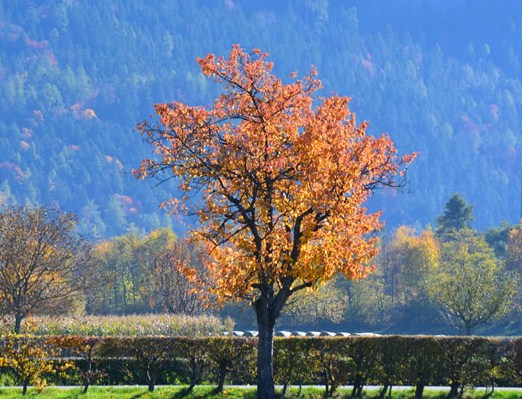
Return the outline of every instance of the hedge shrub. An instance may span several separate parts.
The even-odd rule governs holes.
[[[284,391],[288,385],[320,384],[325,386],[325,395],[332,395],[339,385],[353,385],[352,397],[360,397],[363,387],[369,384],[382,386],[381,398],[395,385],[411,385],[415,387],[417,398],[421,398],[425,385],[442,385],[450,387],[450,396],[460,398],[466,386],[516,386],[522,384],[522,338],[400,336],[350,337],[302,337],[276,338],[274,345],[274,368],[275,382],[283,386]],[[225,382],[236,384],[255,384],[256,339],[239,337],[214,337],[198,338],[153,336],[143,337],[73,337],[56,336],[38,339],[54,347],[52,354],[76,365],[75,370],[48,377],[53,383],[81,384],[87,389],[90,384],[146,384],[152,392],[156,384],[184,383],[190,388],[197,384],[208,383],[217,385],[217,391],[222,391]],[[35,338],[18,336],[18,342],[28,341],[35,346]],[[6,358],[2,372],[13,373]],[[0,347],[5,347],[11,337],[0,338]]]

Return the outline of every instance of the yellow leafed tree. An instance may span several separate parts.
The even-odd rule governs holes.
[[[91,245],[75,233],[76,220],[74,216],[52,208],[12,207],[0,211],[0,313],[15,317],[14,331],[20,333],[22,320],[30,315],[62,313],[74,306],[75,296],[88,288],[88,284],[93,281],[89,276],[91,272],[90,262]]]

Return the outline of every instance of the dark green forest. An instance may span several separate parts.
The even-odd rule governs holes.
[[[259,48],[269,53],[279,76],[287,76],[294,70],[303,76],[314,64],[324,84],[324,95],[335,93],[352,97],[351,108],[360,120],[370,120],[369,132],[377,136],[388,131],[402,153],[417,151],[419,155],[409,172],[405,188],[381,191],[371,200],[371,209],[382,209],[389,228],[407,224],[422,229],[442,213],[446,200],[458,191],[474,206],[474,227],[481,230],[500,225],[501,221],[517,223],[520,216],[521,192],[520,164],[522,71],[522,6],[519,0],[390,1],[344,0],[217,0],[213,1],[65,0],[0,0],[0,203],[55,205],[78,214],[81,232],[95,238],[112,237],[136,228],[146,231],[169,225],[180,235],[188,228],[189,221],[168,217],[157,205],[175,194],[175,185],[137,182],[130,173],[150,151],[133,128],[153,112],[153,103],[179,100],[193,104],[208,104],[216,94],[214,87],[200,72],[194,58],[211,53],[227,55],[233,43],[240,43],[245,49]]]

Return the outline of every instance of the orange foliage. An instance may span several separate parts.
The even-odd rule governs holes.
[[[134,173],[139,178],[158,176],[162,172],[179,177],[181,191],[199,190],[204,200],[191,210],[199,216],[201,226],[194,235],[206,242],[209,254],[205,279],[219,298],[256,298],[259,292],[283,292],[285,299],[296,290],[328,280],[340,272],[350,279],[362,278],[371,271],[369,263],[377,251],[374,232],[382,226],[378,213],[368,213],[363,204],[376,186],[396,184],[415,154],[399,157],[391,139],[385,135],[378,138],[366,135],[367,122],[357,124],[355,116],[348,107],[349,98],[337,96],[319,98],[313,94],[322,87],[314,69],[305,77],[286,84],[271,73],[272,65],[267,59],[267,54],[255,49],[250,55],[235,44],[228,59],[210,54],[197,60],[204,74],[223,86],[224,90],[211,107],[190,106],[180,102],[155,105],[160,123],[142,122],[137,128],[154,148],[156,159],[146,159]]]

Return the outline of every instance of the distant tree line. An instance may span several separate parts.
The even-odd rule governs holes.
[[[520,261],[522,225],[514,226],[506,224],[483,233],[474,230],[471,226],[473,219],[473,206],[467,204],[460,195],[456,194],[448,200],[444,213],[437,220],[434,230],[429,227],[418,233],[414,229],[404,226],[399,227],[391,237],[384,237],[381,244],[381,251],[376,261],[377,269],[367,280],[351,284],[348,289],[351,300],[348,313],[365,324],[386,331],[432,332],[441,331],[442,323],[452,328],[446,331],[467,334],[479,331],[508,334],[519,332],[520,292],[519,284],[522,268]],[[492,329],[492,322],[497,322],[496,327]]]
[[[375,270],[364,280],[352,282],[340,279],[317,289],[305,290],[301,296],[287,305],[277,329],[331,329],[347,331],[369,331],[399,333],[520,334],[522,327],[519,322],[522,309],[522,293],[519,287],[522,270],[522,225],[505,224],[482,233],[472,229],[473,208],[458,194],[448,200],[444,213],[437,220],[434,229],[429,227],[419,232],[402,225],[389,237],[381,237],[381,250],[375,261]],[[31,315],[75,314],[114,315],[161,313],[196,315],[212,313],[232,316],[239,328],[254,328],[248,312],[241,312],[237,305],[231,304],[222,309],[210,309],[212,298],[202,298],[182,271],[187,266],[199,268],[205,253],[199,244],[179,238],[169,229],[156,230],[146,234],[134,229],[121,236],[93,243],[82,238],[76,231],[78,220],[74,216],[52,208],[8,207],[0,211],[0,311],[3,316],[12,318],[15,331],[20,331],[22,320]]]

